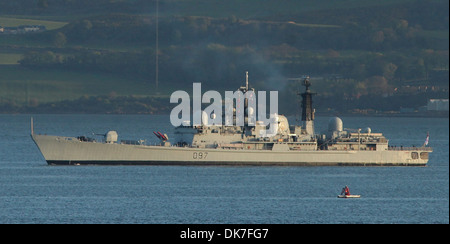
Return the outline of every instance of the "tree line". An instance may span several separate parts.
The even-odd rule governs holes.
[[[174,85],[201,81],[218,85],[229,82],[239,81],[243,70],[251,70],[255,79],[263,83],[270,82],[270,77],[287,77],[302,74],[338,74],[344,78],[362,82],[370,82],[371,77],[381,77],[391,86],[400,86],[406,82],[413,80],[427,80],[434,69],[444,68],[448,67],[448,51],[428,49],[423,50],[419,49],[407,52],[392,51],[383,53],[360,51],[339,51],[331,49],[323,50],[301,50],[284,43],[280,45],[264,47],[240,46],[226,46],[216,43],[207,43],[194,46],[176,46],[162,47],[159,51],[159,71],[162,81]],[[51,49],[26,52],[19,63],[24,66],[38,68],[49,68],[92,71],[113,73],[136,77],[155,77],[155,60],[156,50],[152,48],[136,51],[95,50],[86,48],[66,48],[58,50]],[[371,89],[366,92],[377,92],[377,90]]]

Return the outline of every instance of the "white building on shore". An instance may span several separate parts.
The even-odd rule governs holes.
[[[449,111],[449,99],[430,99],[427,104],[427,110],[430,111]]]

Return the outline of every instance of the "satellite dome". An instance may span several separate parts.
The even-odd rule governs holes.
[[[209,118],[208,114],[204,111],[201,112],[202,125],[207,125],[207,126],[211,125],[209,123]]]
[[[114,143],[118,141],[118,133],[115,131],[108,131],[106,134],[105,138],[105,142],[108,143]]]
[[[330,119],[328,125],[328,131],[343,131],[343,124],[342,120],[338,117],[334,117]]]
[[[281,134],[288,134],[290,133],[288,120],[285,116],[281,115],[278,115],[278,133]]]

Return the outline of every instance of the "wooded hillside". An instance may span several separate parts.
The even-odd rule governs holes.
[[[251,84],[260,90],[279,90],[283,95],[284,101],[280,101],[286,111],[294,111],[297,85],[286,80],[308,74],[313,78],[313,89],[319,93],[318,109],[344,111],[359,109],[384,110],[398,110],[405,107],[417,108],[425,105],[428,98],[448,98],[449,37],[448,1],[429,0],[425,1],[400,0],[396,1],[344,1],[340,4],[330,0],[328,4],[305,1],[287,1],[283,4],[273,1],[260,2],[253,0],[235,5],[237,1],[183,1],[177,0],[159,1],[158,30],[158,52],[156,52],[156,1],[104,0],[99,1],[69,0],[61,1],[43,0],[37,1],[19,0],[0,3],[0,13],[40,16],[54,20],[68,21],[63,27],[42,32],[13,37],[0,34],[0,52],[23,54],[18,63],[23,69],[32,70],[105,73],[140,81],[148,85],[148,95],[167,95],[175,90],[192,88],[192,82],[202,82],[204,89],[231,90],[241,85],[244,79],[244,72],[249,70]],[[159,88],[155,88],[157,53]],[[0,92],[3,102],[15,102]],[[107,90],[96,95],[103,95],[118,91]],[[61,14],[62,10],[68,14],[64,18]]]

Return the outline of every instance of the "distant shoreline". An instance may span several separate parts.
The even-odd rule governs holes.
[[[449,111],[429,112],[402,113],[390,113],[379,111],[380,112],[367,114],[367,113],[336,112],[318,112],[314,115],[322,117],[331,117],[335,116],[344,117],[398,117],[421,118],[449,118]],[[0,109],[0,114],[5,115],[28,114],[62,114],[60,115],[69,114],[83,114],[87,115],[91,114],[118,115],[170,115],[170,110],[158,111],[136,111],[132,112],[124,111],[115,111],[117,112],[107,110],[103,111],[95,111],[83,112],[75,110],[71,111],[72,110],[61,111],[60,109],[53,111],[50,110],[38,111],[31,109],[23,109],[20,111],[1,111]],[[283,114],[289,116],[293,116],[296,114]]]
[[[423,112],[418,112],[400,113],[402,112],[391,113],[379,111],[378,113],[371,113],[367,114],[363,113],[353,113],[349,112],[335,113],[316,113],[316,116],[331,116],[335,115],[336,116],[357,117],[412,117],[425,118],[429,117],[434,118],[444,118],[449,117],[449,111]]]
[[[154,114],[169,115],[176,104],[171,104],[166,97],[147,97],[125,96],[113,96],[85,96],[75,100],[69,100],[45,103],[40,104],[36,102],[30,101],[28,105],[18,104],[6,101],[0,102],[0,114]],[[331,116],[364,117],[433,117],[442,118],[449,117],[449,111],[434,111],[420,110],[404,112],[392,110],[388,111],[369,109],[353,108],[355,109],[344,111],[340,111],[329,108],[325,109],[321,108],[316,108],[315,116]],[[296,115],[296,113],[291,113],[291,111],[278,109],[279,113],[290,116]]]

